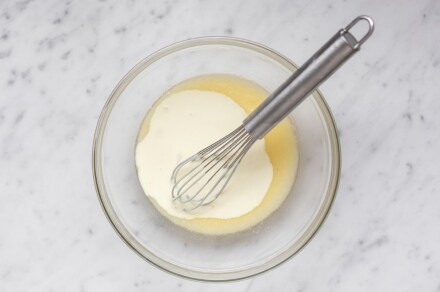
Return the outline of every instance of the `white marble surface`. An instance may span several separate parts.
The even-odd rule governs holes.
[[[438,92],[440,77],[440,2],[436,0],[308,1],[273,0],[269,1],[71,1],[39,0],[5,1],[0,4],[0,291],[367,291],[440,291],[440,100]],[[331,35],[355,16],[366,13],[375,18],[377,29],[365,48],[322,88],[332,108],[341,133],[343,160],[342,179],[338,196],[328,220],[313,241],[294,259],[274,270],[253,279],[227,284],[207,284],[185,280],[167,274],[146,263],[125,246],[109,225],[96,198],[91,171],[91,145],[96,122],[102,106],[114,86],[131,67],[148,54],[170,43],[192,37],[211,35],[229,35],[246,38],[268,45],[301,63]]]

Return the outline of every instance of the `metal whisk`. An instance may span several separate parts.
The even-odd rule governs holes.
[[[214,202],[221,194],[227,185],[243,158],[255,141],[262,138],[324,81],[329,77],[347,60],[359,50],[361,45],[369,38],[374,29],[373,20],[367,16],[358,16],[348,26],[340,30],[315,53],[311,58],[292,75],[256,109],[244,120],[243,124],[229,134],[180,163],[174,170],[172,174],[172,200],[178,200],[186,211],[190,211]],[[368,22],[368,31],[359,41],[348,31],[361,20]]]

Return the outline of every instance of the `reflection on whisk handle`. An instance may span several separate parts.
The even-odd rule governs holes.
[[[342,29],[337,33],[326,43],[302,66],[296,71],[278,88],[255,110],[242,122],[246,130],[252,137],[260,139],[266,135],[270,130],[284,118],[322,83],[329,77],[346,61],[359,50],[361,45],[367,40],[372,33],[374,28],[373,20],[367,16],[359,16],[350,23],[346,28]],[[349,31],[353,26],[361,20],[367,21],[369,26],[368,32],[358,41]]]

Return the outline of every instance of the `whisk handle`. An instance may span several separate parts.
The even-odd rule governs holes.
[[[359,50],[361,45],[369,38],[374,29],[374,24],[372,19],[368,16],[362,16],[356,18],[346,27],[340,30],[331,38],[307,61],[296,71],[278,88],[256,109],[243,121],[244,127],[251,136],[260,139],[266,135],[270,130],[284,118],[322,83],[329,77],[346,61]],[[349,31],[355,25],[362,20],[368,21],[369,31],[358,41]]]

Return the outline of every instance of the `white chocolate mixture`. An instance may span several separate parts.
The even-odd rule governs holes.
[[[171,180],[172,171],[179,162],[209,145],[238,127],[247,115],[257,107],[268,95],[266,91],[253,82],[236,76],[215,74],[196,77],[185,81],[172,88],[157,101],[147,114],[140,128],[136,150],[136,164],[140,183],[145,193],[159,212],[172,222],[191,231],[212,235],[221,235],[242,231],[258,224],[279,208],[289,193],[295,180],[298,163],[298,150],[294,127],[291,121],[286,119],[279,124],[260,141],[257,141],[243,159],[239,167],[224,192],[214,203],[189,212],[183,211],[178,201],[173,202],[171,192],[172,187]]]
[[[216,201],[209,205],[202,207],[190,212],[183,211],[179,201],[171,201],[172,185],[170,179],[173,170],[179,162],[226,135],[240,125],[247,115],[242,108],[228,97],[220,93],[210,91],[186,90],[170,95],[157,106],[151,118],[149,133],[138,145],[136,151],[136,162],[141,184],[148,196],[155,200],[157,204],[171,216],[188,219],[201,217],[206,218],[228,218],[239,217],[251,211],[261,203],[271,183],[273,174],[272,165],[264,147],[264,140],[258,140],[251,148],[238,167],[228,185]]]

